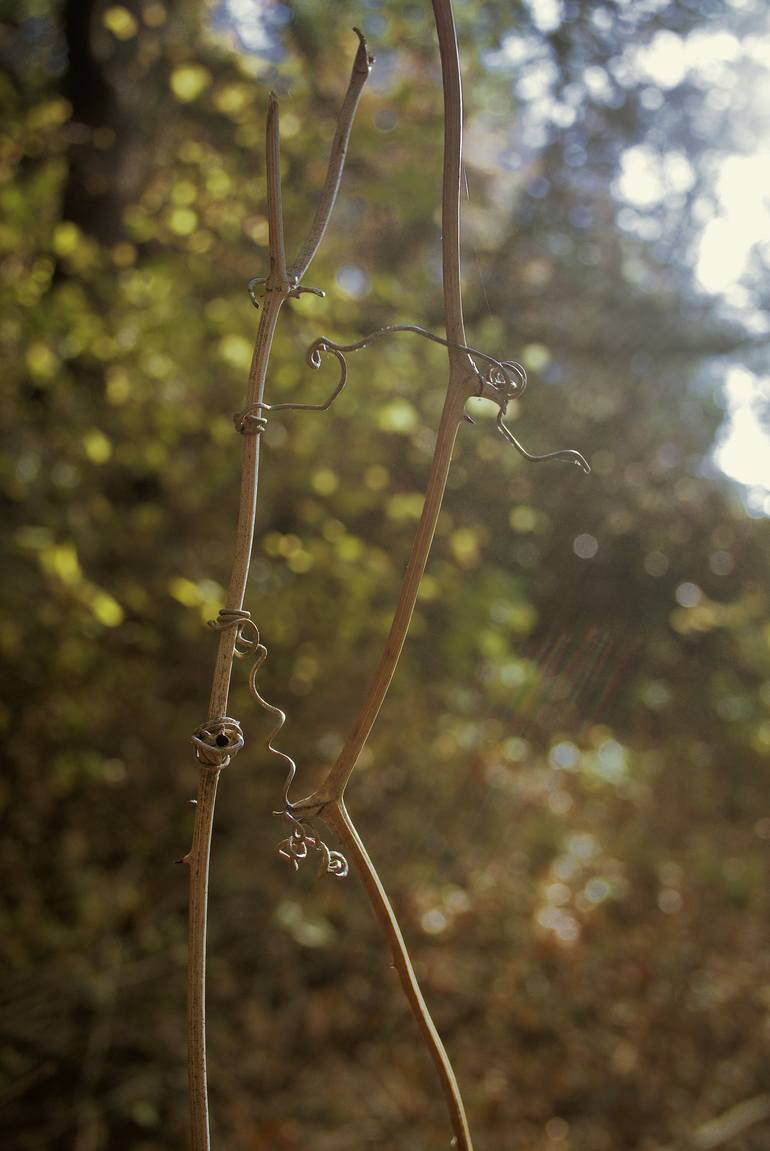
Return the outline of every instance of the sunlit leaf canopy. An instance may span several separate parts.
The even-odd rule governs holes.
[[[526,365],[531,384],[508,419],[530,451],[578,447],[593,463],[590,479],[565,464],[527,464],[496,434],[489,405],[471,404],[411,636],[385,709],[351,786],[350,802],[401,916],[425,990],[456,1064],[479,1147],[595,1150],[685,1145],[701,1128],[770,1092],[766,867],[770,824],[770,632],[768,621],[767,15],[761,3],[570,2],[456,4],[466,89],[465,308],[470,343]],[[174,1149],[185,1143],[184,996],[185,877],[169,865],[189,846],[195,769],[188,736],[205,717],[214,640],[202,625],[222,606],[234,534],[240,455],[230,413],[241,407],[257,319],[244,285],[267,270],[263,140],[267,91],[280,96],[287,245],[294,253],[313,214],[355,43],[352,24],[364,28],[377,61],[359,111],[338,207],[306,283],[326,290],[285,308],[268,379],[268,399],[310,401],[327,395],[334,369],[310,372],[303,353],[318,335],[350,341],[383,324],[418,323],[442,334],[440,243],[441,90],[430,5],[404,2],[22,2],[2,8],[0,280],[5,436],[0,478],[6,527],[0,645],[3,661],[4,969],[0,1054],[6,1112],[16,1147]],[[254,712],[237,668],[231,709],[246,729],[247,748],[222,780],[211,889],[209,1027],[214,1135],[233,1151],[447,1146],[441,1103],[357,885],[291,875],[274,856],[281,781],[261,748],[268,722]],[[340,748],[384,640],[421,502],[447,370],[444,350],[404,334],[351,356],[349,385],[327,414],[276,412],[265,436],[255,555],[247,602],[271,651],[262,686],[290,715],[282,736],[308,792]],[[760,1151],[769,1133],[760,1117],[724,1146]]]

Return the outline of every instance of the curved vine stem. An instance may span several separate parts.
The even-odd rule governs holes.
[[[392,958],[406,998],[415,1016],[436,1069],[447,1107],[454,1136],[454,1147],[472,1150],[471,1136],[458,1085],[449,1059],[419,986],[397,919],[375,868],[341,798],[324,808],[320,816],[338,838],[359,877],[390,947]]]
[[[250,280],[249,293],[256,307],[264,299],[251,366],[246,407],[235,416],[235,427],[244,437],[242,475],[235,550],[226,603],[213,627],[220,633],[207,720],[192,737],[201,768],[192,848],[184,860],[190,867],[190,906],[188,980],[188,1046],[192,1151],[210,1151],[205,1048],[205,969],[208,872],[218,776],[245,742],[239,722],[226,714],[233,657],[255,655],[249,682],[253,697],[275,720],[266,748],[290,768],[284,791],[284,817],[291,831],[280,852],[294,867],[312,851],[320,857],[322,870],[341,876],[348,870],[344,856],[328,848],[301,818],[319,816],[339,838],[359,876],[390,947],[402,985],[437,1070],[459,1151],[472,1151],[472,1141],[460,1093],[452,1068],[418,985],[393,909],[344,803],[345,790],[378,715],[400,658],[440,513],[456,438],[468,398],[483,395],[499,404],[498,430],[529,459],[568,458],[580,463],[576,453],[554,453],[540,457],[527,454],[503,422],[507,400],[525,388],[526,375],[514,361],[499,361],[466,346],[460,279],[460,196],[462,141],[462,92],[457,41],[451,0],[432,0],[442,67],[444,110],[444,143],[442,205],[443,282],[446,340],[411,325],[394,326],[391,330],[411,331],[445,345],[449,355],[448,381],[422,512],[412,545],[387,643],[346,743],[319,790],[302,801],[292,803],[289,793],[295,770],[294,761],[272,744],[285,719],[282,710],[263,699],[255,679],[267,652],[243,605],[253,540],[261,437],[269,411],[283,409],[326,410],[344,385],[347,372],[343,352],[379,336],[378,332],[355,345],[336,345],[326,338],[316,342],[308,353],[311,366],[318,367],[322,350],[338,357],[341,375],[335,389],[323,404],[267,404],[264,399],[266,374],[275,328],[284,302],[312,289],[300,283],[324,235],[338,191],[354,114],[372,62],[361,32],[348,90],[341,110],[318,209],[295,262],[286,263],[280,183],[278,105],[272,93],[268,105],[266,143],[270,269],[267,277]],[[472,357],[481,357],[490,367],[483,377]]]
[[[455,441],[467,400],[477,393],[477,371],[466,348],[460,281],[459,211],[462,144],[462,97],[457,40],[451,0],[432,0],[441,58],[444,95],[444,143],[442,213],[443,282],[449,364],[449,378],[421,516],[413,542],[398,602],[386,645],[372,683],[360,709],[352,731],[322,786],[306,801],[309,806],[340,800],[380,710],[397,665],[412,616],[443,500]]]
[[[375,869],[347,813],[344,802],[344,792],[379,713],[400,658],[441,509],[457,433],[464,416],[466,401],[477,392],[477,371],[466,349],[460,278],[460,191],[462,140],[462,93],[457,40],[451,0],[432,0],[442,67],[444,102],[444,140],[442,210],[443,283],[449,365],[449,377],[421,517],[415,535],[388,639],[373,679],[345,745],[318,791],[291,808],[296,811],[321,807],[320,816],[337,835],[351,857],[391,949],[405,993],[439,1075],[455,1137],[455,1146],[462,1151],[472,1151],[472,1141],[459,1088],[447,1055],[418,986],[395,915]]]

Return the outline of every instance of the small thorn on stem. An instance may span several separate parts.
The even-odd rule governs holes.
[[[173,861],[176,864],[190,864],[190,852],[185,855]]]
[[[189,806],[193,807],[197,807],[198,803],[197,799],[191,799],[187,801]]]

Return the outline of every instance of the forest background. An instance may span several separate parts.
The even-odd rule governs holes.
[[[757,167],[769,128],[768,21],[761,2],[469,1],[455,5],[466,86],[465,302],[469,342],[500,358],[522,358],[532,382],[513,414],[513,429],[531,451],[578,447],[594,466],[589,479],[563,463],[528,465],[498,438],[482,404],[461,435],[447,500],[403,662],[350,792],[350,804],[400,914],[421,981],[458,1071],[479,1149],[567,1151],[710,1147],[757,1151],[770,1139],[770,979],[767,866],[770,837],[770,627],[768,623],[768,368],[770,220]],[[383,324],[416,323],[440,332],[441,77],[429,4],[375,0],[17,1],[0,5],[2,140],[0,155],[0,341],[3,365],[2,825],[0,1095],[7,1146],[22,1149],[168,1151],[186,1145],[184,984],[186,872],[172,863],[188,849],[196,771],[189,735],[205,717],[215,639],[204,627],[222,605],[234,536],[240,454],[230,415],[242,405],[256,318],[244,285],[267,270],[263,124],[269,88],[280,95],[288,248],[294,248],[312,217],[359,24],[378,59],[359,111],[337,211],[308,281],[327,291],[284,310],[267,386],[272,401],[321,398],[334,371],[309,372],[303,351],[319,334],[350,341]],[[294,875],[275,854],[282,776],[261,747],[268,730],[236,665],[232,713],[242,719],[248,747],[223,777],[214,840],[209,951],[209,1055],[215,1144],[233,1151],[383,1148],[436,1151],[449,1141],[434,1078],[357,882]],[[262,690],[289,712],[281,743],[299,762],[304,795],[339,749],[385,636],[421,501],[445,377],[444,350],[403,335],[351,359],[349,386],[329,413],[276,413],[265,436],[255,558],[247,602],[270,649]]]

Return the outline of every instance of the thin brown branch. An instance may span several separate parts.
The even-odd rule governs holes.
[[[265,280],[265,305],[260,318],[250,369],[246,409],[238,415],[236,426],[243,435],[242,468],[235,547],[226,602],[217,625],[219,636],[209,707],[209,719],[192,737],[201,766],[191,851],[183,859],[189,867],[188,1000],[188,1067],[192,1151],[210,1151],[205,1033],[205,986],[208,883],[211,842],[219,774],[244,743],[239,723],[227,716],[232,663],[245,615],[242,610],[251,557],[257,498],[261,435],[265,422],[263,418],[265,381],[274,334],[283,302],[299,293],[300,281],[318,247],[336,199],[353,115],[369,69],[364,39],[359,33],[360,42],[337,134],[343,142],[332,159],[333,180],[327,182],[310,236],[314,238],[304,248],[304,265],[289,276],[286,266],[281,190],[278,103],[273,93],[269,96],[266,130],[266,156],[270,271]],[[363,75],[362,52],[368,64]]]
[[[336,835],[354,866],[390,948],[394,966],[398,974],[404,993],[422,1033],[440,1080],[455,1138],[454,1147],[472,1151],[471,1137],[460,1092],[450,1061],[421,992],[396,916],[378,874],[342,800],[330,804],[322,811],[321,818]]]
[[[474,391],[470,376],[464,392],[448,391],[442,414],[421,516],[415,535],[388,639],[373,680],[358,714],[352,731],[323,785],[308,802],[310,806],[341,798],[380,711],[397,666],[411,621],[442,503],[458,428],[463,418],[465,402]]]
[[[445,319],[448,339],[457,344],[465,344],[461,282],[460,227],[460,195],[462,156],[463,109],[462,85],[457,38],[451,0],[432,0],[441,60],[444,104],[444,142],[442,204],[442,260]],[[462,375],[466,362],[461,353],[450,351],[450,362],[453,372]]]
[[[206,1151],[209,1147],[209,1123],[206,1066],[205,1014],[206,938],[209,861],[218,775],[218,770],[200,771],[192,848],[186,860],[190,868],[189,887],[187,1019],[188,1031],[188,1081],[191,1127],[191,1144],[193,1151]]]
[[[299,254],[289,270],[290,277],[297,282],[303,278],[325,234],[338,193],[352,126],[359,100],[374,60],[368,53],[366,41],[360,30],[354,29],[359,38],[359,46],[354,63],[349,86],[338,119],[336,132],[331,149],[325,181],[313,221]]]
[[[465,345],[460,278],[459,216],[462,145],[462,93],[456,32],[450,0],[432,0],[439,41],[443,76],[445,124],[442,199],[442,245],[444,294],[450,370],[447,394],[442,414],[420,521],[415,536],[389,636],[373,681],[360,709],[351,734],[320,789],[300,805],[310,807],[332,800],[340,800],[381,708],[401,654],[414,609],[444,495],[454,444],[466,402],[476,391],[477,374],[467,352],[455,345]]]
[[[441,509],[458,428],[463,419],[466,401],[477,391],[478,374],[467,352],[456,345],[465,345],[460,278],[459,205],[462,140],[462,93],[456,33],[450,0],[432,0],[442,63],[445,124],[442,200],[443,279],[449,361],[449,378],[420,521],[415,535],[388,639],[376,672],[345,745],[321,787],[314,794],[291,809],[316,809],[324,803],[319,815],[337,832],[357,869],[375,913],[388,940],[405,993],[437,1069],[455,1137],[455,1145],[462,1151],[472,1151],[471,1136],[455,1076],[415,977],[397,921],[377,873],[344,807],[344,792],[382,706],[402,652]]]
[[[280,289],[287,279],[280,168],[280,150],[278,102],[275,94],[271,92],[268,99],[266,134],[266,163],[270,269],[267,284],[269,289]]]
[[[770,1120],[770,1094],[764,1093],[739,1102],[727,1111],[697,1128],[692,1137],[691,1142],[694,1151],[711,1151],[760,1122]]]

